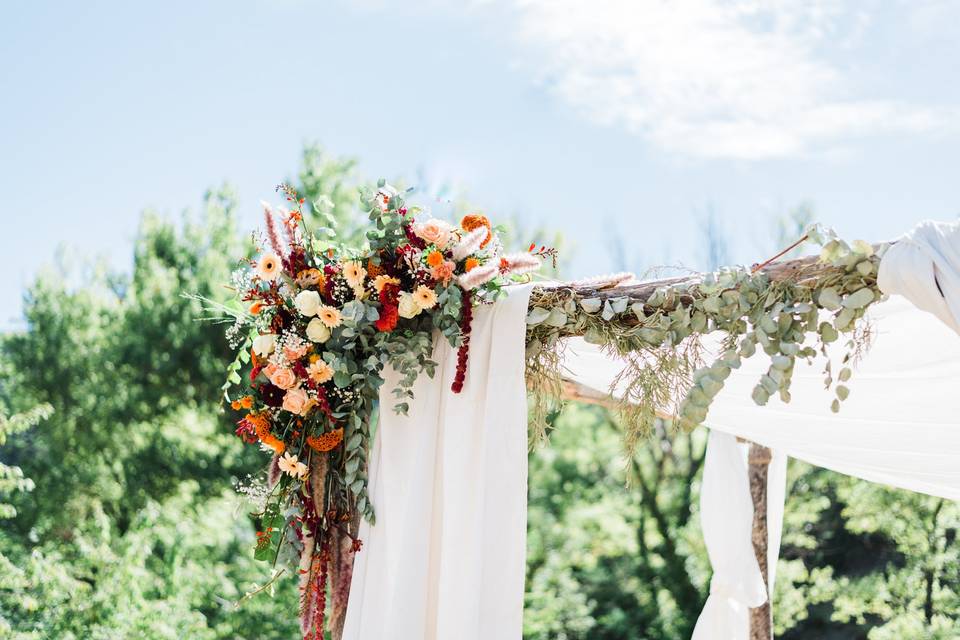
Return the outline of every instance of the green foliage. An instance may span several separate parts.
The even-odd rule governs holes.
[[[557,403],[562,361],[558,354],[563,337],[578,336],[624,358],[627,366],[619,376],[628,445],[660,425],[669,430],[675,424],[688,432],[705,421],[712,399],[721,391],[732,370],[761,350],[771,357],[771,364],[751,394],[757,405],[765,405],[774,393],[789,403],[792,374],[798,358],[811,362],[819,354],[825,358],[826,388],[833,387],[836,395],[831,406],[835,412],[850,392],[846,384],[835,384],[826,346],[843,334],[848,337],[838,381],[847,382],[851,373],[850,366],[868,341],[864,323],[859,322],[869,306],[882,298],[876,282],[879,257],[868,243],[854,242],[852,247],[816,224],[806,232],[809,239],[823,247],[819,259],[799,265],[787,278],[775,279],[762,269],[731,268],[657,285],[627,287],[604,296],[598,290],[559,286],[533,291],[527,321],[527,370],[537,402],[532,431],[535,436],[545,433],[543,419],[549,407]],[[709,333],[722,333],[722,350],[709,366],[700,361],[700,339]],[[830,312],[829,322],[820,320]]]

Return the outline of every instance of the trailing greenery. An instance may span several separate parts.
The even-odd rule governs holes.
[[[787,274],[774,277],[766,269],[726,268],[705,275],[678,279],[654,288],[642,285],[605,290],[588,287],[561,286],[534,291],[527,320],[527,348],[528,378],[537,402],[532,427],[535,438],[545,435],[547,414],[560,399],[563,337],[582,335],[587,342],[599,345],[609,354],[623,358],[627,366],[615,384],[621,397],[628,448],[658,427],[692,429],[705,420],[711,401],[722,389],[732,370],[761,350],[771,357],[771,364],[752,392],[754,402],[763,406],[774,393],[789,403],[792,373],[798,359],[809,360],[823,355],[826,387],[834,389],[832,408],[835,413],[849,393],[850,366],[869,343],[869,331],[861,319],[868,308],[882,297],[876,283],[880,255],[862,241],[850,245],[816,225],[808,230],[806,238],[823,246],[819,259],[803,261]],[[711,363],[703,363],[702,337],[714,332],[723,333],[719,355]],[[847,337],[841,367],[835,379],[827,347],[843,336]]]

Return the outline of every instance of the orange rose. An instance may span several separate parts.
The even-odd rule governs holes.
[[[492,230],[490,221],[483,215],[478,213],[465,215],[461,222],[461,226],[465,231],[469,232],[481,227],[485,227],[487,230],[487,234],[480,246],[483,247],[487,245],[492,238]]]

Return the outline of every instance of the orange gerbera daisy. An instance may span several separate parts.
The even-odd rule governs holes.
[[[484,215],[477,213],[473,213],[465,216],[461,221],[461,228],[468,232],[484,226],[487,230],[487,234],[480,246],[483,247],[487,245],[492,238],[492,229],[490,221]]]
[[[443,263],[444,259],[443,254],[438,251],[433,251],[427,255],[427,264],[431,267],[437,267]]]

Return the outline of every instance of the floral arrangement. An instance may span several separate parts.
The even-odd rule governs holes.
[[[363,543],[356,538],[360,516],[375,520],[367,489],[367,462],[371,421],[387,364],[401,373],[394,410],[406,413],[413,383],[422,371],[432,377],[436,364],[430,360],[435,331],[458,348],[458,364],[452,392],[461,392],[468,374],[470,327],[473,307],[495,301],[509,281],[538,269],[544,256],[555,257],[553,249],[531,246],[528,252],[506,254],[497,231],[483,214],[468,214],[455,226],[407,208],[400,193],[383,182],[361,195],[362,206],[369,214],[368,247],[358,252],[336,245],[332,218],[315,205],[316,216],[327,219],[331,226],[310,230],[304,216],[304,201],[289,185],[278,186],[290,208],[264,205],[265,233],[255,237],[258,255],[233,274],[233,287],[245,312],[234,312],[228,336],[238,351],[224,386],[225,398],[239,415],[235,434],[272,455],[267,486],[245,489],[256,501],[257,540],[255,558],[299,567],[303,638],[323,639],[328,582],[332,598],[330,626],[336,638],[341,632],[354,556]]]

